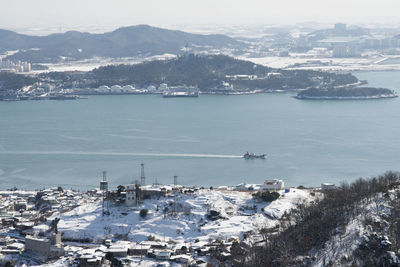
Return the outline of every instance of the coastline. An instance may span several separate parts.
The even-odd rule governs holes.
[[[380,99],[395,98],[399,97],[395,94],[392,94],[388,95],[382,95],[372,96],[354,97],[321,97],[303,96],[293,96],[294,98],[302,100],[367,100]]]

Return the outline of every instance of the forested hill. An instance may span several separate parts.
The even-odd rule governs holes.
[[[277,90],[298,89],[311,87],[330,86],[334,86],[354,83],[358,81],[356,77],[350,74],[340,74],[308,70],[286,70],[274,69],[247,61],[237,59],[223,55],[196,55],[191,54],[168,60],[151,61],[133,65],[122,65],[101,67],[90,72],[88,76],[98,82],[98,85],[130,84],[134,84],[138,87],[142,87],[164,83],[171,85],[190,85],[197,86],[203,91],[229,86],[230,89],[258,90]]]
[[[392,90],[385,88],[363,87],[341,87],[339,88],[311,88],[307,90],[299,92],[296,97],[300,99],[362,99],[379,98],[383,98],[398,97]]]
[[[312,88],[332,88],[345,85],[352,84],[358,81],[356,77],[350,74],[344,74],[307,70],[288,70],[274,69],[247,61],[237,59],[223,55],[198,55],[191,54],[168,60],[156,60],[133,65],[112,65],[98,68],[88,72],[57,72],[43,73],[33,78],[20,74],[13,74],[3,73],[0,77],[0,90],[11,94],[24,86],[30,85],[37,81],[50,83],[59,88],[77,88],[84,89],[89,91],[102,85],[133,85],[137,88],[146,88],[152,85],[157,87],[163,83],[173,86],[181,85],[192,86],[198,86],[203,93],[220,94],[229,94],[263,92],[268,92],[278,90],[290,90]]]
[[[111,32],[100,34],[93,34],[85,32],[73,31],[45,36],[33,36],[21,34],[11,31],[0,29],[0,50],[20,50],[19,52],[8,57],[7,59],[28,61],[34,63],[57,62],[63,60],[79,60],[97,57],[108,57],[112,58],[129,57],[143,57],[167,53],[180,54],[187,44],[193,50],[206,49],[217,49],[221,48],[236,49],[247,46],[245,44],[227,36],[219,34],[206,35],[198,34],[193,34],[181,31],[158,28],[145,25],[137,25],[128,27],[120,28]]]

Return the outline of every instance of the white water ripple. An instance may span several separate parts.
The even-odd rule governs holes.
[[[78,151],[8,151],[2,150],[4,151],[0,151],[0,154],[5,155],[74,155],[97,156],[132,156],[155,157],[171,157],[194,158],[219,158],[234,159],[243,158],[243,156],[239,155],[210,154],[181,153],[147,153],[125,152],[100,152]]]

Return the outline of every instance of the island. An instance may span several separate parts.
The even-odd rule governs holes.
[[[294,98],[300,99],[319,100],[354,100],[373,99],[390,98],[394,98],[398,95],[392,90],[386,88],[364,87],[333,87],[331,88],[312,88],[305,90],[299,92]]]
[[[205,55],[185,54],[169,60],[153,60],[131,65],[111,65],[100,67],[88,72],[71,71],[42,73],[37,75],[27,75],[12,73],[0,73],[0,100],[8,100],[47,99],[51,95],[131,94],[163,94],[178,88],[180,92],[193,88],[201,94],[208,94],[231,95],[293,91],[316,87],[344,87],[361,83],[356,77],[349,73],[333,73],[309,70],[294,70],[276,69],[223,55]]]

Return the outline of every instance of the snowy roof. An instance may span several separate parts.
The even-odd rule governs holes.
[[[109,252],[126,252],[128,250],[129,246],[118,244],[119,245],[115,245],[109,246],[111,247],[106,250]]]
[[[168,245],[168,243],[159,241],[143,241],[138,244],[143,245],[147,245],[157,247],[155,246],[160,247],[167,247]]]
[[[136,243],[132,244],[131,243],[130,249],[134,249],[147,250],[151,248],[151,247],[152,246],[148,245],[134,244]]]

